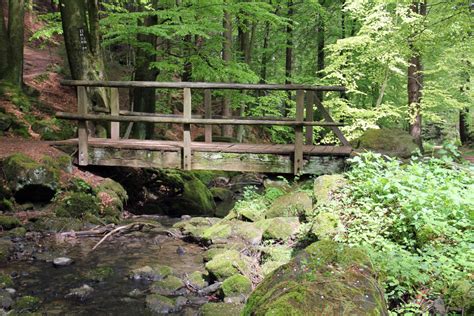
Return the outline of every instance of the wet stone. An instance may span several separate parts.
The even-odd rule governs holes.
[[[71,289],[69,293],[67,294],[66,294],[65,298],[70,298],[77,299],[81,301],[87,300],[87,299],[91,297],[91,296],[94,291],[94,289],[86,284],[85,284],[80,287]]]
[[[155,313],[160,314],[164,314],[173,312],[177,309],[175,300],[158,294],[151,294],[146,297],[146,305],[148,309]]]
[[[74,261],[70,258],[66,257],[60,257],[53,259],[53,265],[56,267],[62,267],[71,265],[73,262]]]

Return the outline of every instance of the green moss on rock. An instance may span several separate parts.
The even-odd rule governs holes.
[[[165,278],[161,280],[157,281],[154,282],[151,287],[152,292],[155,293],[168,296],[173,295],[180,289],[184,286],[184,282],[179,278],[175,276],[171,275],[170,275]]]
[[[220,187],[214,187],[210,189],[210,190],[213,196],[214,200],[222,201],[226,201],[232,199],[233,195],[232,191],[231,191],[228,189]]]
[[[9,230],[19,226],[21,226],[21,224],[18,218],[13,216],[4,215],[0,215],[0,228],[3,230]]]
[[[372,271],[368,264],[367,257],[363,251],[357,248],[352,248],[329,241],[321,241],[311,245],[301,252],[287,264],[280,267],[264,279],[250,296],[248,300],[242,315],[375,315],[388,315],[383,293],[379,287]]]
[[[323,175],[316,178],[313,185],[313,193],[317,203],[318,204],[326,203],[330,201],[332,197],[332,193],[337,190],[343,187],[347,182],[343,175],[336,174],[334,175]]]
[[[175,308],[176,303],[174,299],[163,296],[159,294],[149,294],[151,295],[147,295],[145,300],[147,308],[154,313],[159,314],[165,314],[173,312]]]
[[[109,178],[107,178],[102,181],[95,189],[97,193],[104,192],[114,192],[119,199],[123,202],[126,202],[128,199],[128,195],[126,191],[121,184]]]
[[[193,286],[199,289],[206,287],[208,284],[206,275],[199,271],[196,271],[188,275],[188,282]]]
[[[233,297],[241,295],[248,296],[252,291],[252,282],[245,276],[238,274],[236,274],[224,280],[222,284],[222,291],[225,297]]]
[[[200,307],[200,315],[205,316],[237,316],[241,315],[241,313],[243,306],[238,304],[218,303],[207,303]]]
[[[41,301],[38,297],[32,296],[26,295],[28,296],[23,296],[17,299],[13,306],[13,307],[17,312],[24,313],[29,311],[29,312],[37,310]]]
[[[320,239],[330,239],[340,233],[344,232],[344,227],[340,219],[336,214],[328,212],[320,212],[312,221],[313,225],[311,229],[312,233]]]
[[[412,136],[408,132],[398,129],[369,129],[359,138],[352,142],[354,149],[375,151],[386,155],[394,157],[409,158],[413,152],[417,150],[418,148]]]
[[[24,237],[26,234],[27,230],[23,227],[17,227],[10,230],[7,235],[11,237]]]
[[[298,217],[277,217],[263,220],[256,223],[257,227],[263,228],[263,239],[281,240],[286,241],[298,231],[300,224]]]
[[[209,273],[218,280],[222,281],[236,274],[240,273],[240,271],[248,271],[249,269],[248,263],[249,261],[245,256],[241,255],[239,251],[233,250],[228,250],[224,252],[216,255],[209,261],[205,265],[205,266]]]
[[[37,120],[33,123],[31,127],[33,131],[40,134],[42,140],[53,141],[69,139],[73,137],[75,133],[75,129],[73,125],[69,122],[64,121],[53,118],[54,119]]]
[[[6,261],[10,255],[13,249],[13,243],[8,239],[0,239],[0,263]]]
[[[95,282],[102,282],[109,278],[114,274],[114,270],[113,268],[108,266],[103,266],[105,267],[97,267],[87,272],[86,277],[88,279]]]
[[[302,191],[298,192],[292,192],[284,195],[276,199],[272,204],[265,214],[266,218],[281,217],[288,217],[297,216],[301,214],[304,214],[312,210],[312,199],[310,195],[305,192]]]
[[[55,212],[58,217],[64,217],[81,218],[87,213],[95,215],[99,215],[100,209],[99,200],[93,195],[85,193],[79,192],[67,192],[63,197],[59,199]]]

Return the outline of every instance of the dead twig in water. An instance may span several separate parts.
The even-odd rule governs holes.
[[[133,223],[117,227],[109,232],[92,248],[92,252],[94,250],[101,244],[109,237],[116,233],[121,231],[124,230],[132,228],[135,226],[143,227],[144,226],[161,227],[161,225],[157,225],[150,223],[139,222],[135,222]]]

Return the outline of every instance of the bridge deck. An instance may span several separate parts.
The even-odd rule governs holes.
[[[293,161],[294,145],[256,144],[191,142],[191,150],[192,154],[191,165],[193,170],[217,170],[251,172],[282,173],[293,173]],[[164,168],[171,168],[182,169],[184,143],[179,141],[140,140],[117,140],[93,138],[88,138],[88,159],[90,165],[141,167]],[[319,174],[335,172],[343,168],[345,158],[351,154],[351,147],[345,146],[318,146],[304,145],[303,150],[304,162],[301,174]],[[68,139],[70,140],[50,142],[52,145],[72,154],[78,151],[78,139]]]

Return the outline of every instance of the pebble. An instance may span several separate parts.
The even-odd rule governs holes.
[[[53,265],[57,267],[69,266],[70,265],[74,262],[73,261],[71,258],[65,257],[60,257],[53,259]]]

